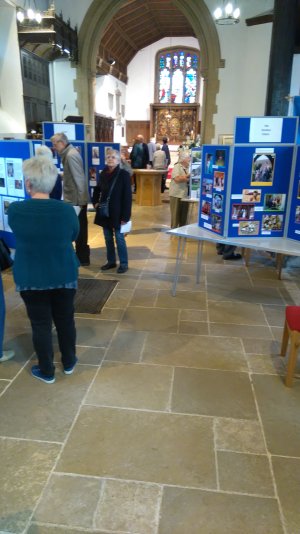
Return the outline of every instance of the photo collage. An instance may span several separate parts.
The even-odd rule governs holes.
[[[227,167],[228,163],[227,158],[227,153],[225,149],[215,148],[212,145],[210,153],[209,151],[205,153],[203,164],[204,165],[201,189],[200,220],[202,219],[204,226],[218,233],[222,233],[225,204],[225,199],[224,195]]]
[[[190,190],[190,198],[195,199],[200,199],[200,185],[201,179],[202,157],[202,149],[198,147],[192,149],[191,167]]]

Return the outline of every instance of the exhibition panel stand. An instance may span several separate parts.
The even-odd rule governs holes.
[[[192,225],[169,231],[173,235],[179,237],[173,295],[176,288],[186,238],[198,240],[197,280],[199,280],[201,261],[202,242],[207,241],[224,243],[250,249],[266,250],[281,255],[300,255],[298,243],[292,243],[300,240],[300,162],[299,147],[295,146],[298,121],[297,117],[242,117],[236,119],[235,134],[235,142],[233,146],[215,145],[204,145],[202,149],[202,164],[198,226]]]

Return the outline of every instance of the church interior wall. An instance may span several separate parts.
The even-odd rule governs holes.
[[[74,89],[74,83],[76,79],[76,68],[72,65],[68,59],[60,59],[50,63],[49,67],[50,75],[51,101],[52,101],[52,120],[60,122],[69,115],[79,115],[78,107],[76,102],[77,94]]]

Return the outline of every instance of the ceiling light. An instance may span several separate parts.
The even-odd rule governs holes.
[[[24,18],[24,14],[23,11],[19,10],[17,13],[17,20],[21,23],[23,22],[25,17]]]
[[[233,2],[227,2],[223,0],[222,6],[217,7],[213,14],[216,24],[221,25],[232,25],[238,23],[240,19],[240,9],[234,6]]]

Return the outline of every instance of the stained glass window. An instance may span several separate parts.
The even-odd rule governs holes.
[[[198,76],[199,61],[199,54],[193,50],[182,50],[171,49],[158,52],[158,86],[159,90],[158,99],[160,103],[196,103],[199,75]]]

